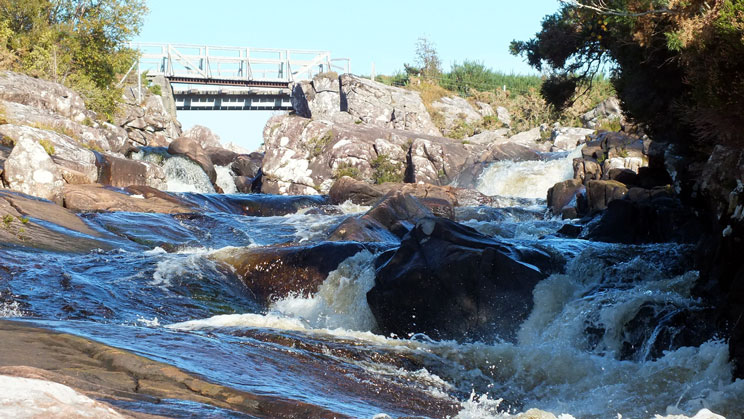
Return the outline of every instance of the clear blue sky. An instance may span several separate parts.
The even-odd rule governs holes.
[[[520,57],[513,57],[508,52],[508,45],[513,39],[526,40],[538,31],[542,18],[558,9],[558,0],[507,1],[503,0],[417,1],[409,0],[344,1],[328,0],[324,1],[176,0],[148,0],[150,10],[140,35],[134,41],[146,42],[180,43],[267,48],[327,50],[336,58],[350,58],[352,73],[369,75],[373,61],[378,74],[392,74],[415,60],[415,42],[421,36],[433,42],[446,71],[453,63],[476,59],[492,69],[520,74],[534,73]],[[178,116],[185,129],[197,123],[207,126],[220,135],[224,142],[232,141],[253,150],[260,144],[263,126],[270,113],[253,111],[181,111]]]

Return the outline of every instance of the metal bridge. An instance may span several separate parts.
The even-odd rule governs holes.
[[[136,66],[138,74],[146,73],[148,77],[162,76],[174,85],[173,92],[178,110],[291,110],[291,95],[290,86],[294,81],[311,78],[318,73],[333,71],[340,73],[350,73],[350,60],[345,58],[332,59],[329,51],[317,51],[175,44],[135,43],[131,47],[140,51],[140,57],[130,71]]]

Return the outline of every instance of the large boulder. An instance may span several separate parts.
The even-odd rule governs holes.
[[[195,207],[168,194],[145,186],[131,187],[122,192],[106,188],[100,185],[66,185],[63,190],[65,207],[73,211],[82,212],[98,212],[103,211],[110,212],[117,211],[173,214],[195,212]]]
[[[497,338],[513,340],[521,322],[527,318],[533,307],[532,293],[536,284],[552,272],[554,266],[549,254],[536,250],[527,250],[496,241],[469,228],[443,218],[423,218],[403,239],[399,249],[378,256],[375,286],[367,293],[367,299],[382,334],[407,337],[415,333],[423,333],[434,339],[489,340]]]
[[[330,241],[384,242],[396,242],[407,233],[418,220],[428,216],[432,216],[432,212],[416,199],[407,194],[397,191],[391,191],[377,202],[375,206],[361,216],[348,218],[335,228],[328,237]]]
[[[586,188],[589,210],[592,212],[600,211],[606,209],[608,204],[612,201],[623,198],[628,192],[627,186],[619,182],[610,180],[592,180],[586,183]]]
[[[602,102],[593,109],[581,116],[581,120],[586,128],[595,129],[603,122],[610,121],[616,121],[622,124],[624,120],[619,100],[617,98],[611,97]]]
[[[331,271],[335,270],[341,262],[367,248],[363,243],[345,243],[325,242],[319,244],[299,246],[285,246],[281,245],[256,248],[227,248],[213,253],[210,257],[233,267],[258,303],[268,306],[272,302],[290,295],[310,295],[316,292]]]
[[[42,145],[32,139],[24,137],[17,139],[12,151],[4,163],[3,178],[10,189],[26,194],[49,200],[61,204],[62,202],[62,188],[65,182],[59,169]]]
[[[144,88],[145,97],[141,103],[137,99],[138,95],[131,86],[125,89],[126,104],[120,106],[121,111],[116,118],[116,124],[126,130],[129,140],[136,146],[167,146],[172,141],[180,136],[182,132],[180,123],[169,111],[168,106],[161,96],[152,94]]]
[[[574,149],[578,146],[585,143],[588,136],[595,133],[593,129],[570,127],[562,127],[564,128],[559,128],[553,131],[552,136],[553,147],[551,151],[570,151]]]
[[[165,189],[166,184],[165,179],[165,173],[161,167],[155,164],[144,161],[131,160],[104,153],[96,153],[99,177],[98,175],[99,183],[110,186],[119,187],[125,187],[133,185],[148,186],[159,189]]]
[[[322,120],[312,120],[290,115],[279,115],[269,120],[264,131],[265,149],[263,164],[262,192],[286,194],[312,194],[327,193],[336,177],[347,175],[370,182],[402,181],[405,173],[406,181],[442,184],[450,183],[463,167],[469,152],[468,146],[448,139],[417,134],[412,132],[381,128],[373,125],[336,123]]]
[[[299,81],[292,86],[292,105],[297,115],[307,118],[353,122],[354,117],[348,113],[341,111],[341,92],[339,79],[336,73],[321,73],[309,81]]]
[[[168,152],[172,155],[181,155],[186,157],[198,164],[208,176],[212,184],[214,185],[217,177],[216,171],[212,162],[209,156],[198,142],[192,138],[180,137],[170,143],[168,147]]]
[[[547,191],[547,205],[553,214],[560,214],[564,219],[575,218],[584,214],[586,210],[585,196],[586,190],[581,181],[577,179],[572,179],[557,183]]]
[[[233,172],[237,176],[243,176],[253,178],[257,177],[261,169],[264,156],[263,153],[254,152],[246,155],[244,154],[239,155],[235,158],[231,167]]]
[[[345,74],[340,77],[341,89],[341,110],[362,121],[367,124],[375,125],[380,127],[411,131],[427,135],[439,136],[441,134],[434,124],[418,92],[390,86],[384,84],[350,75]]]

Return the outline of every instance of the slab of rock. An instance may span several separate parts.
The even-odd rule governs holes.
[[[81,96],[74,91],[60,84],[45,80],[35,78],[22,74],[2,70],[0,74],[0,99],[50,111],[61,116],[79,123],[89,118],[94,120],[94,114],[87,110],[84,101]]]
[[[555,130],[552,134],[553,148],[552,146],[551,151],[569,151],[573,150],[578,146],[585,143],[588,136],[595,133],[593,129],[570,127],[563,127]]]
[[[619,100],[617,98],[611,97],[602,102],[593,109],[581,116],[581,120],[586,128],[596,129],[599,123],[603,121],[619,121],[622,123],[624,120]]]
[[[65,183],[60,170],[40,144],[34,140],[24,137],[17,140],[12,152],[6,160],[4,166],[3,178],[10,189],[26,194],[49,200],[61,204],[62,202],[62,188]]]
[[[355,118],[347,112],[342,112],[341,105],[341,95],[340,82],[338,76],[334,73],[323,73],[315,76],[311,81],[299,81],[292,86],[292,105],[297,115],[307,118],[327,120],[350,123],[354,122]]]
[[[367,124],[375,125],[380,127],[411,131],[422,134],[437,136],[442,135],[434,124],[418,93],[410,90],[389,86],[384,84],[350,75],[345,74],[340,77],[341,89],[341,110],[362,121]]]
[[[538,250],[519,249],[484,236],[472,229],[442,218],[424,218],[403,239],[399,249],[378,256],[375,286],[367,293],[367,300],[379,326],[378,332],[384,335],[394,334],[405,338],[414,333],[423,333],[434,339],[489,340],[499,337],[506,340],[513,340],[522,321],[528,317],[533,305],[532,292],[536,284],[552,272],[554,266],[550,255]]]
[[[161,167],[152,163],[122,158],[107,154],[97,153],[97,164],[99,168],[99,182],[104,185],[119,187],[125,187],[133,185],[150,186],[159,189],[165,189],[165,173]]]
[[[193,127],[183,132],[181,136],[193,139],[205,150],[211,147],[216,148],[222,148],[220,137],[207,127],[199,125],[194,125]]]
[[[102,211],[111,212],[118,211],[173,214],[194,212],[196,210],[193,206],[170,195],[164,196],[154,189],[142,189],[142,187],[131,189],[130,194],[114,190],[98,185],[65,185],[64,190],[64,201],[65,207],[73,211],[81,212]]]

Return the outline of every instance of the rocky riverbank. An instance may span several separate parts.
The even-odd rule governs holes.
[[[744,268],[736,256],[742,250],[744,159],[740,150],[717,146],[708,153],[661,144],[639,132],[596,131],[598,120],[615,119],[625,124],[616,101],[610,99],[585,115],[583,127],[542,126],[525,132],[513,132],[507,110],[453,96],[425,105],[418,93],[351,76],[323,74],[293,86],[293,113],[271,117],[266,125],[261,153],[225,146],[207,129],[199,126],[183,133],[167,97],[149,94],[138,104],[131,91],[115,123],[99,122],[75,92],[53,83],[7,72],[0,74],[0,236],[1,248],[93,256],[131,267],[114,252],[140,254],[158,261],[147,292],[158,293],[196,272],[200,275],[177,293],[190,301],[186,308],[155,309],[152,313],[188,329],[184,316],[205,318],[220,313],[300,311],[306,324],[291,329],[340,327],[403,340],[418,336],[465,346],[497,341],[504,345],[525,345],[528,331],[546,327],[550,320],[537,318],[552,305],[537,305],[557,283],[569,281],[554,303],[587,285],[585,299],[594,300],[597,289],[643,294],[640,261],[657,260],[659,281],[672,283],[665,298],[635,300],[611,320],[589,311],[578,335],[581,349],[618,361],[655,362],[672,352],[726,337],[735,378],[744,376]],[[60,382],[96,399],[138,400],[144,397],[182,399],[255,415],[327,417],[336,411],[305,402],[280,400],[208,382],[189,373],[81,338],[8,323],[1,325],[10,352],[39,335],[38,358],[4,357],[0,373]],[[457,413],[451,399],[441,400],[418,387],[386,382],[381,400],[408,414]],[[314,353],[338,352],[353,358],[375,358],[337,343],[310,342],[303,337],[272,335],[262,330],[248,335],[278,345],[287,340]],[[117,309],[85,300],[50,309],[60,317],[118,319]],[[428,361],[384,355],[385,361],[404,372],[419,371]],[[195,246],[212,250],[174,268],[163,255],[179,255]],[[378,380],[380,376],[334,365],[343,372],[332,380]],[[65,293],[78,274],[64,272],[58,282]],[[455,139],[463,123],[476,128],[471,136]],[[13,280],[12,268],[0,264],[0,279]],[[600,272],[585,268],[583,259],[596,257]],[[65,347],[65,359],[54,354],[54,345]],[[81,376],[69,373],[79,365],[88,365]],[[696,261],[684,260],[693,247]],[[138,270],[120,281],[138,278]],[[359,213],[345,213],[353,205]]]

